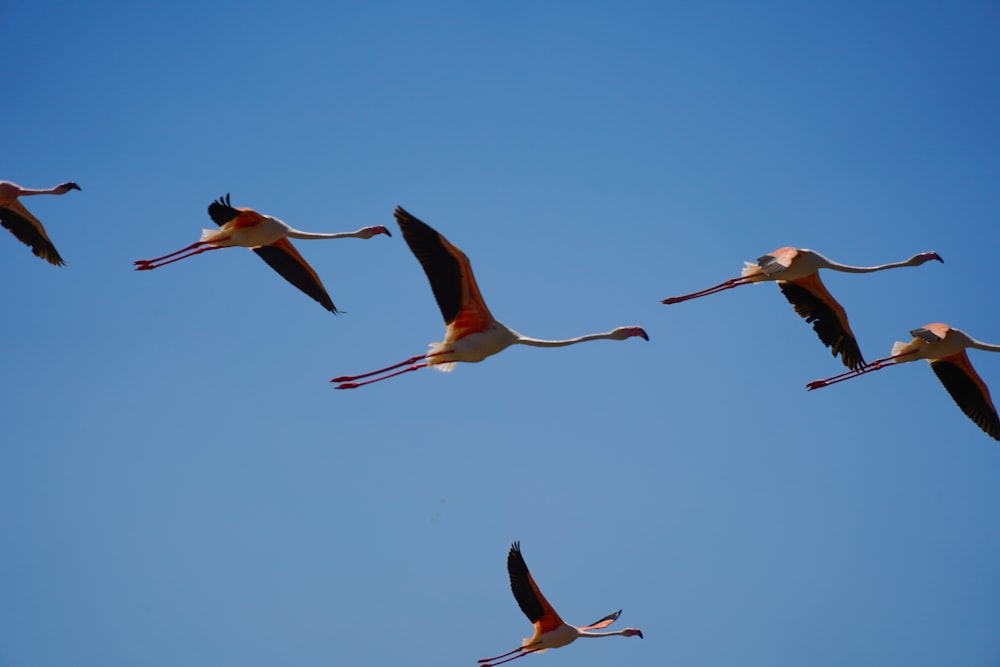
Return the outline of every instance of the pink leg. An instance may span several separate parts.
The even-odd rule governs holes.
[[[662,300],[662,304],[673,304],[708,295],[739,286],[749,284],[750,281],[743,277],[730,279],[713,287],[697,292],[682,296],[672,297]]]
[[[431,355],[420,355],[412,357],[397,364],[386,367],[378,370],[363,374],[351,376],[342,376],[332,379],[331,382],[348,382],[383,373],[424,359]]]
[[[337,389],[351,389],[370,384],[394,377],[406,373],[418,370],[427,366],[428,364],[424,363],[422,364],[417,364],[396,372],[387,375],[363,382],[344,382],[335,387]],[[331,380],[331,382],[338,381],[336,380]]]
[[[379,374],[426,359],[428,359],[449,352],[449,350],[443,350],[441,351],[415,356],[401,362],[378,370],[363,374],[351,376],[342,376],[332,379],[331,382],[349,382]]]
[[[523,657],[540,649],[521,649],[519,649],[521,652],[508,658],[494,662],[489,662],[481,663],[480,667],[492,667],[512,661],[518,658]]]
[[[878,359],[867,364],[854,371],[849,371],[823,379],[810,382],[806,385],[807,390],[812,390],[824,387],[857,377],[866,373],[882,369],[889,365],[888,362],[901,357],[911,355],[916,353],[914,350],[909,352]]]
[[[487,663],[520,652],[524,650],[522,646],[517,648],[500,655],[489,658],[480,659],[476,662],[483,663]]]
[[[206,241],[200,241],[174,252],[157,258],[146,260],[140,260],[135,263],[155,263],[160,261],[202,246],[210,243]]]
[[[139,260],[133,263],[136,265],[135,270],[139,271],[150,270],[157,268],[212,250],[222,249],[230,246],[220,246],[210,245],[198,249],[185,255],[181,255],[164,262],[155,263],[164,258],[159,258],[152,260]],[[178,251],[178,253],[173,253],[165,257],[170,257],[185,251]],[[204,244],[196,244],[192,247],[196,247]]]

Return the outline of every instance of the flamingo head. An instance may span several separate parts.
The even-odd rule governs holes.
[[[644,638],[641,630],[636,628],[625,628],[622,632],[624,636],[628,637],[635,636],[639,636],[640,638]]]
[[[640,337],[648,341],[649,337],[643,328],[636,326],[630,326],[626,327],[619,327],[612,332],[612,338],[619,340],[623,340],[632,337]]]
[[[67,182],[59,185],[56,189],[64,193],[68,192],[70,190],[81,190],[77,183],[73,182]]]
[[[380,234],[384,234],[391,237],[391,233],[389,231],[386,227],[381,225],[376,225],[378,226],[373,226],[362,229],[362,238],[368,239]]]
[[[924,253],[921,253],[913,257],[914,265],[919,265],[932,260],[936,260],[943,263],[943,260],[938,253],[934,252],[928,252]]]

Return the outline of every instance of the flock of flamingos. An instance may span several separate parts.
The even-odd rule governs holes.
[[[912,342],[896,342],[889,356],[866,363],[844,311],[819,279],[820,268],[857,274],[918,265],[942,258],[935,252],[920,253],[904,261],[869,267],[857,267],[836,263],[811,250],[784,247],[745,265],[741,275],[704,290],[663,300],[664,305],[677,303],[753,283],[774,280],[797,313],[813,326],[820,339],[850,370],[806,385],[811,391],[895,364],[925,359],[961,410],[991,437],[1000,441],[1000,422],[987,387],[968,361],[967,348],[1000,352],[1000,345],[985,344],[946,324],[934,323],[911,330]],[[559,347],[598,339],[621,340],[634,337],[650,340],[642,327],[630,326],[564,340],[547,340],[525,337],[494,319],[478,289],[468,257],[434,229],[399,207],[393,212],[405,240],[425,272],[446,324],[445,341],[432,343],[428,352],[371,372],[334,378],[337,389],[352,389],[427,367],[450,372],[457,362],[478,362],[514,344],[542,347]],[[298,231],[280,220],[248,208],[233,208],[228,195],[209,204],[208,215],[219,229],[204,230],[199,241],[168,255],[134,262],[137,271],[152,270],[205,252],[235,246],[251,248],[275,271],[330,312],[338,312],[317,274],[288,239],[372,238],[377,235],[392,235],[384,225],[366,227],[354,232],[325,234]],[[509,550],[507,565],[513,596],[534,627],[534,635],[512,651],[479,661],[481,667],[492,667],[529,654],[567,645],[579,637],[644,636],[633,627],[611,632],[594,632],[610,625],[620,616],[620,610],[582,628],[564,623],[542,594],[527,567],[517,542]],[[59,267],[64,263],[41,223],[19,201],[20,196],[61,195],[81,187],[70,181],[48,189],[30,189],[0,180],[0,223],[39,257]]]

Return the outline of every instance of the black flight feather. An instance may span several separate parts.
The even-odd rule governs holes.
[[[422,266],[427,277],[446,324],[451,324],[457,317],[462,305],[463,281],[460,262],[443,242],[443,237],[436,231],[398,206],[394,213],[407,244]]]

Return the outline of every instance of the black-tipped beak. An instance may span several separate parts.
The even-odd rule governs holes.
[[[932,253],[932,259],[935,259],[940,262],[943,263],[943,259],[941,257],[938,253]]]
[[[648,334],[642,329],[640,329],[640,333],[639,334],[644,340],[648,341],[650,340]]]
[[[81,190],[80,186],[74,182],[68,182],[64,184],[64,188],[65,187],[69,189]]]
[[[640,638],[644,638],[642,633],[641,630],[637,630],[637,633]]]

